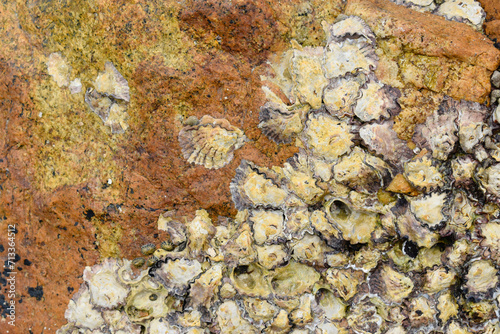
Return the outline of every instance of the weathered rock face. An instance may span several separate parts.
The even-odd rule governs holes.
[[[261,77],[269,74],[268,59],[286,48],[292,39],[304,46],[316,47],[324,43],[325,35],[320,22],[332,23],[343,10],[343,1],[280,2],[254,1],[188,1],[181,5],[174,1],[102,1],[0,3],[3,33],[0,37],[0,218],[0,260],[8,260],[7,224],[16,224],[16,327],[9,333],[52,333],[64,323],[64,311],[81,282],[82,269],[105,257],[134,257],[139,255],[140,245],[166,238],[166,232],[156,230],[158,214],[167,210],[191,219],[198,208],[206,209],[214,222],[221,216],[235,215],[229,184],[243,158],[265,167],[280,165],[299,150],[292,144],[278,145],[264,136],[259,129],[258,111],[265,101]],[[379,47],[376,51],[379,61],[376,74],[382,82],[401,88],[400,104],[403,109],[393,128],[402,139],[412,139],[415,124],[424,122],[439,106],[444,94],[460,99],[485,102],[489,93],[489,75],[498,66],[499,53],[488,40],[465,24],[450,22],[430,14],[421,14],[385,1],[348,1],[345,14],[361,16],[375,33]],[[234,153],[234,158],[220,169],[212,170],[185,162],[177,136],[191,115],[199,119],[204,115],[226,120],[242,130],[249,141]],[[114,134],[86,104],[84,98],[87,87],[96,88],[96,79],[109,60],[127,81],[130,90],[127,125],[122,134]],[[57,52],[68,66],[53,71],[46,68],[51,56]],[[483,2],[489,20],[495,18],[495,1]],[[492,37],[497,33],[494,20],[486,22],[486,32]],[[5,289],[8,272],[0,273],[0,282]],[[0,297],[2,316],[8,315],[6,305]],[[123,102],[110,96],[111,103]],[[9,300],[4,289],[0,294]]]

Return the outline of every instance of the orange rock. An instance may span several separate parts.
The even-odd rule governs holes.
[[[500,1],[496,0],[478,0],[485,11],[487,15],[486,18],[487,21],[494,20],[499,20],[500,18]]]
[[[416,189],[412,187],[402,174],[397,174],[386,189],[386,191],[391,192],[398,193],[407,194],[411,196],[417,196],[419,193]]]
[[[488,35],[490,39],[495,40],[498,42],[500,41],[500,19],[499,19],[488,22],[486,22],[484,26],[486,34]]]
[[[489,79],[491,72],[500,65],[500,51],[495,48],[492,42],[483,35],[465,24],[452,21],[448,21],[441,17],[427,13],[421,13],[405,7],[396,5],[388,0],[348,0],[345,10],[346,15],[358,15],[364,19],[377,36],[382,49],[379,55],[384,66],[378,74],[382,75],[382,80],[388,82],[398,82],[402,85],[412,84],[417,88],[425,88],[450,95],[456,99],[464,99],[479,102],[485,102],[491,90]],[[401,46],[397,48],[384,48],[384,44],[392,44],[396,43]],[[389,70],[398,67],[402,73],[402,78],[397,78],[398,71]]]

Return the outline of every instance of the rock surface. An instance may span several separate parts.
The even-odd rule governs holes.
[[[15,223],[16,325],[9,333],[52,333],[64,323],[64,311],[81,282],[83,269],[104,257],[115,256],[132,258],[140,254],[140,246],[150,242],[158,244],[165,235],[157,229],[156,220],[160,213],[169,210],[179,217],[192,217],[197,208],[205,208],[214,219],[235,214],[228,185],[243,157],[262,166],[280,165],[298,150],[292,145],[277,145],[262,135],[258,127],[258,110],[265,100],[259,76],[267,70],[265,62],[270,55],[285,48],[292,39],[304,45],[317,46],[325,40],[320,21],[333,22],[343,9],[342,1],[283,1],[279,3],[264,1],[188,1],[181,5],[174,1],[74,1],[69,3],[34,1],[29,3],[1,2],[0,9],[3,30],[0,39],[0,225],[0,260],[8,260],[7,226]],[[425,121],[425,115],[417,114],[423,104],[429,105],[429,114],[443,92],[457,99],[485,102],[490,92],[490,75],[500,64],[500,52],[484,36],[462,23],[450,22],[430,14],[421,14],[383,0],[349,0],[345,10],[347,14],[361,16],[377,34],[380,64],[377,75],[388,83],[407,90],[400,104],[408,106],[398,126],[401,138],[410,139],[414,125]],[[250,141],[235,153],[234,159],[219,171],[188,164],[183,158],[177,139],[183,121],[190,116],[224,118],[243,130]],[[107,61],[113,62],[130,85],[129,128],[124,134],[113,135],[83,102],[84,93]],[[61,52],[71,67],[70,80],[81,78],[82,91],[74,94],[57,84],[47,72],[46,61],[52,52]],[[486,29],[491,38],[499,38],[497,1],[482,2],[488,14]],[[0,273],[0,296],[1,328],[6,327],[7,271]]]

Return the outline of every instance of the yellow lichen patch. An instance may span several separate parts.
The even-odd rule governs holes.
[[[33,123],[33,130],[39,141],[46,143],[38,151],[34,162],[36,187],[44,191],[50,191],[62,186],[80,184],[92,180],[106,185],[110,179],[111,183],[106,191],[110,191],[116,187],[116,183],[120,174],[113,159],[117,148],[116,139],[112,138],[109,130],[98,117],[89,111],[83,100],[83,96],[76,94],[70,94],[69,90],[60,89],[54,81],[47,77],[31,92],[32,98],[38,110],[37,121]]]
[[[121,252],[119,244],[123,234],[123,230],[119,224],[107,222],[102,222],[94,218],[92,221],[94,226],[96,230],[97,239],[96,244],[98,245],[99,249],[98,249],[101,259],[108,258],[117,258],[121,256]]]

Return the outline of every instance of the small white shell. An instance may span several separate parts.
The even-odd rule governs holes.
[[[110,62],[106,62],[104,72],[99,73],[94,83],[96,90],[101,93],[112,97],[116,99],[123,100],[129,103],[130,99],[129,88],[127,80],[120,74],[114,65]]]
[[[59,52],[51,53],[46,64],[48,72],[52,77],[59,87],[67,87],[70,83],[70,77],[71,67],[62,56]]]

